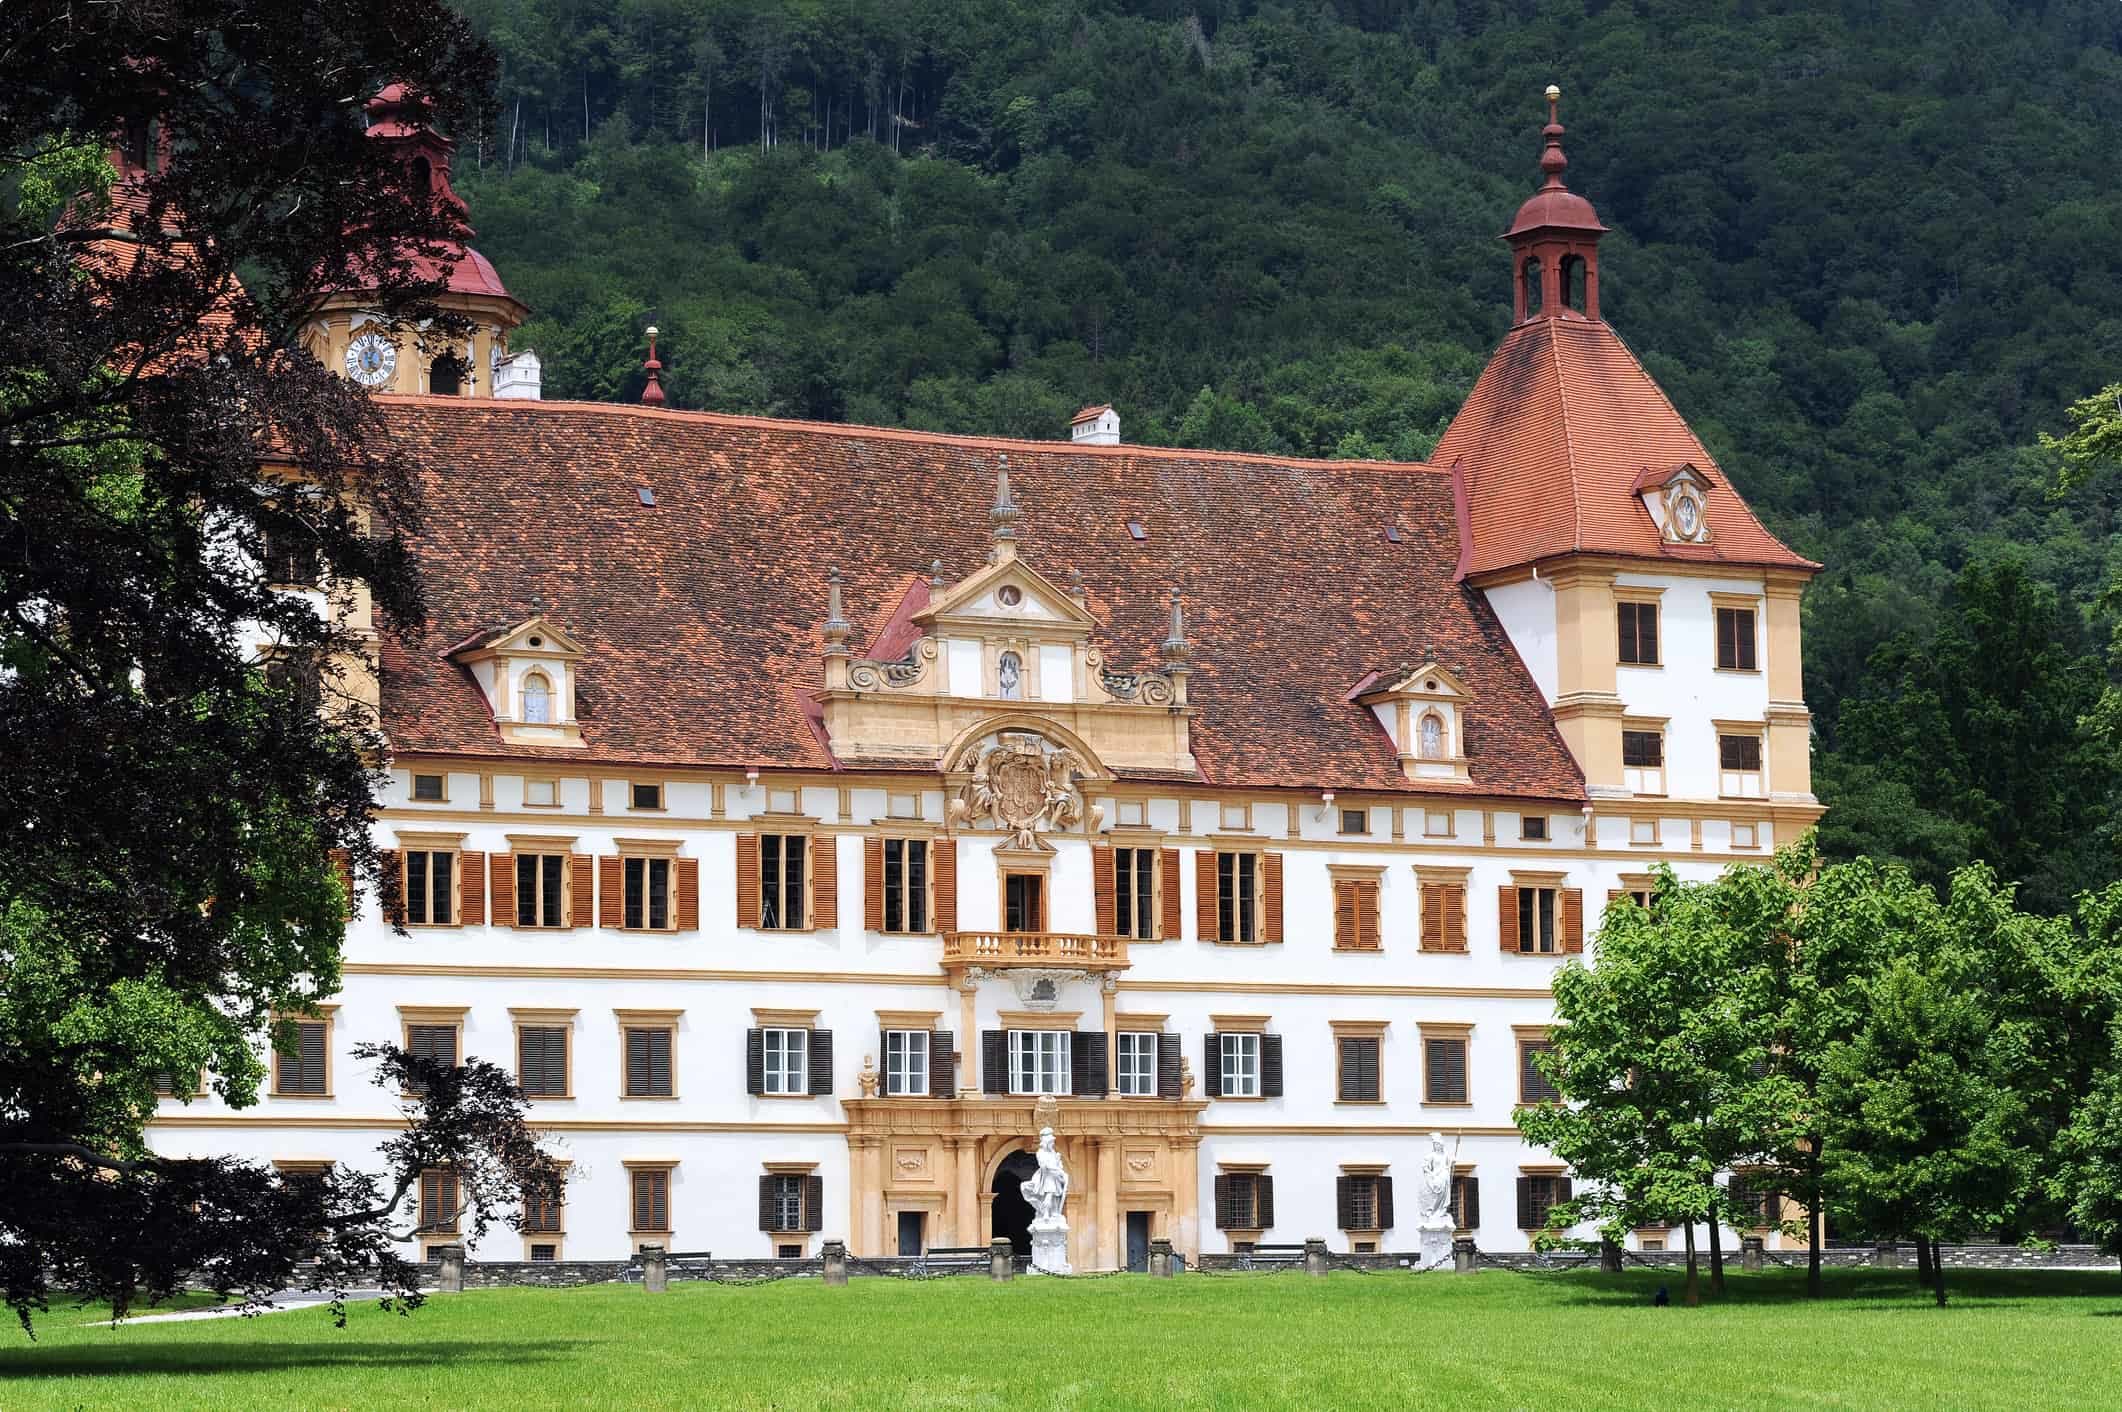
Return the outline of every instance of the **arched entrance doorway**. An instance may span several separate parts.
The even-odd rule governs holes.
[[[1031,1205],[1023,1198],[1020,1187],[1036,1171],[1036,1159],[1031,1152],[1018,1151],[1003,1160],[996,1172],[992,1185],[991,1229],[993,1238],[1010,1240],[1015,1255],[1028,1258],[1030,1251],[1029,1226],[1034,1214]]]

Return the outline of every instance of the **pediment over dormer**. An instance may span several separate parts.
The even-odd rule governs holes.
[[[484,693],[499,734],[512,743],[568,748],[582,745],[576,709],[578,667],[588,653],[583,643],[544,613],[538,613],[511,625],[474,634],[447,651],[448,658],[467,668]]]
[[[1709,513],[1710,477],[1690,462],[1668,468],[1645,468],[1636,479],[1635,490],[1665,544],[1707,544],[1710,540]]]
[[[1443,664],[1431,659],[1412,669],[1401,668],[1373,673],[1353,694],[1356,701],[1371,710],[1394,744],[1403,772],[1409,779],[1464,783],[1470,779],[1465,741],[1466,721],[1473,696],[1460,677]]]
[[[987,564],[963,580],[932,595],[929,604],[912,619],[927,632],[942,633],[957,625],[981,630],[1001,625],[1032,627],[1068,637],[1087,636],[1098,622],[1066,589],[1015,556]]]

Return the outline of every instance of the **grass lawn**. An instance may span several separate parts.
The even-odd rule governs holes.
[[[858,1279],[842,1290],[804,1279],[748,1288],[681,1283],[659,1297],[628,1285],[566,1291],[498,1290],[439,1297],[409,1319],[361,1307],[340,1331],[321,1308],[262,1317],[112,1327],[77,1324],[70,1312],[40,1324],[39,1339],[0,1346],[0,1406],[12,1412],[51,1408],[529,1408],[533,1407],[990,1408],[1728,1408],[2112,1409],[2122,1404],[2122,1278],[2113,1272],[1957,1272],[1953,1307],[1936,1311],[1906,1275],[1831,1270],[1828,1300],[1806,1303],[1797,1271],[1732,1277],[1730,1294],[1697,1310],[1650,1306],[1662,1273],[1358,1275],[1130,1276],[1076,1282]]]

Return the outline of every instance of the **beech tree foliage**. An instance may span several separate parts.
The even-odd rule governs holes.
[[[326,289],[373,286],[384,318],[447,329],[414,260],[445,252],[450,216],[362,135],[366,99],[394,80],[433,96],[436,123],[471,137],[485,121],[495,63],[462,21],[437,0],[256,6],[221,0],[22,1],[0,9],[0,1281],[24,1322],[59,1282],[123,1310],[186,1277],[255,1296],[306,1276],[327,1282],[378,1265],[387,1288],[413,1288],[387,1250],[414,1159],[484,1173],[468,1188],[493,1200],[550,1182],[497,1070],[421,1076],[431,1094],[375,1179],[344,1171],[297,1185],[235,1158],[170,1161],[147,1148],[157,1077],[205,1075],[232,1107],[255,1101],[275,1024],[336,990],[348,900],[334,855],[375,881],[368,827],[379,740],[334,670],[358,639],[276,583],[312,573],[331,592],[361,580],[384,618],[417,622],[422,600],[403,545],[420,507],[361,390],[300,352],[294,337]],[[416,1061],[382,1051],[372,1056],[387,1082]],[[269,671],[248,644],[263,638],[279,668]],[[114,147],[134,178],[114,182]]]

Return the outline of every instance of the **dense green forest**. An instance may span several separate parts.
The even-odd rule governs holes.
[[[519,339],[545,358],[548,395],[609,398],[637,392],[642,325],[658,323],[676,405],[1052,437],[1079,404],[1113,401],[1130,440],[1326,455],[1425,455],[1504,328],[1510,300],[1498,233],[1534,181],[1542,87],[1561,85],[1572,183],[1606,220],[1603,306],[1766,520],[1829,569],[1808,599],[1808,694],[1818,721],[1828,849],[1904,856],[1932,879],[1968,856],[1996,856],[2043,906],[2115,873],[2116,745],[2079,724],[2109,680],[2100,593],[2122,570],[2115,469],[2063,481],[2040,435],[2065,430],[2065,407],[2122,377],[2122,8],[2110,0],[1775,3],[1770,0],[1134,0],[460,0],[503,58],[497,123],[460,165],[483,248],[536,313]]]

